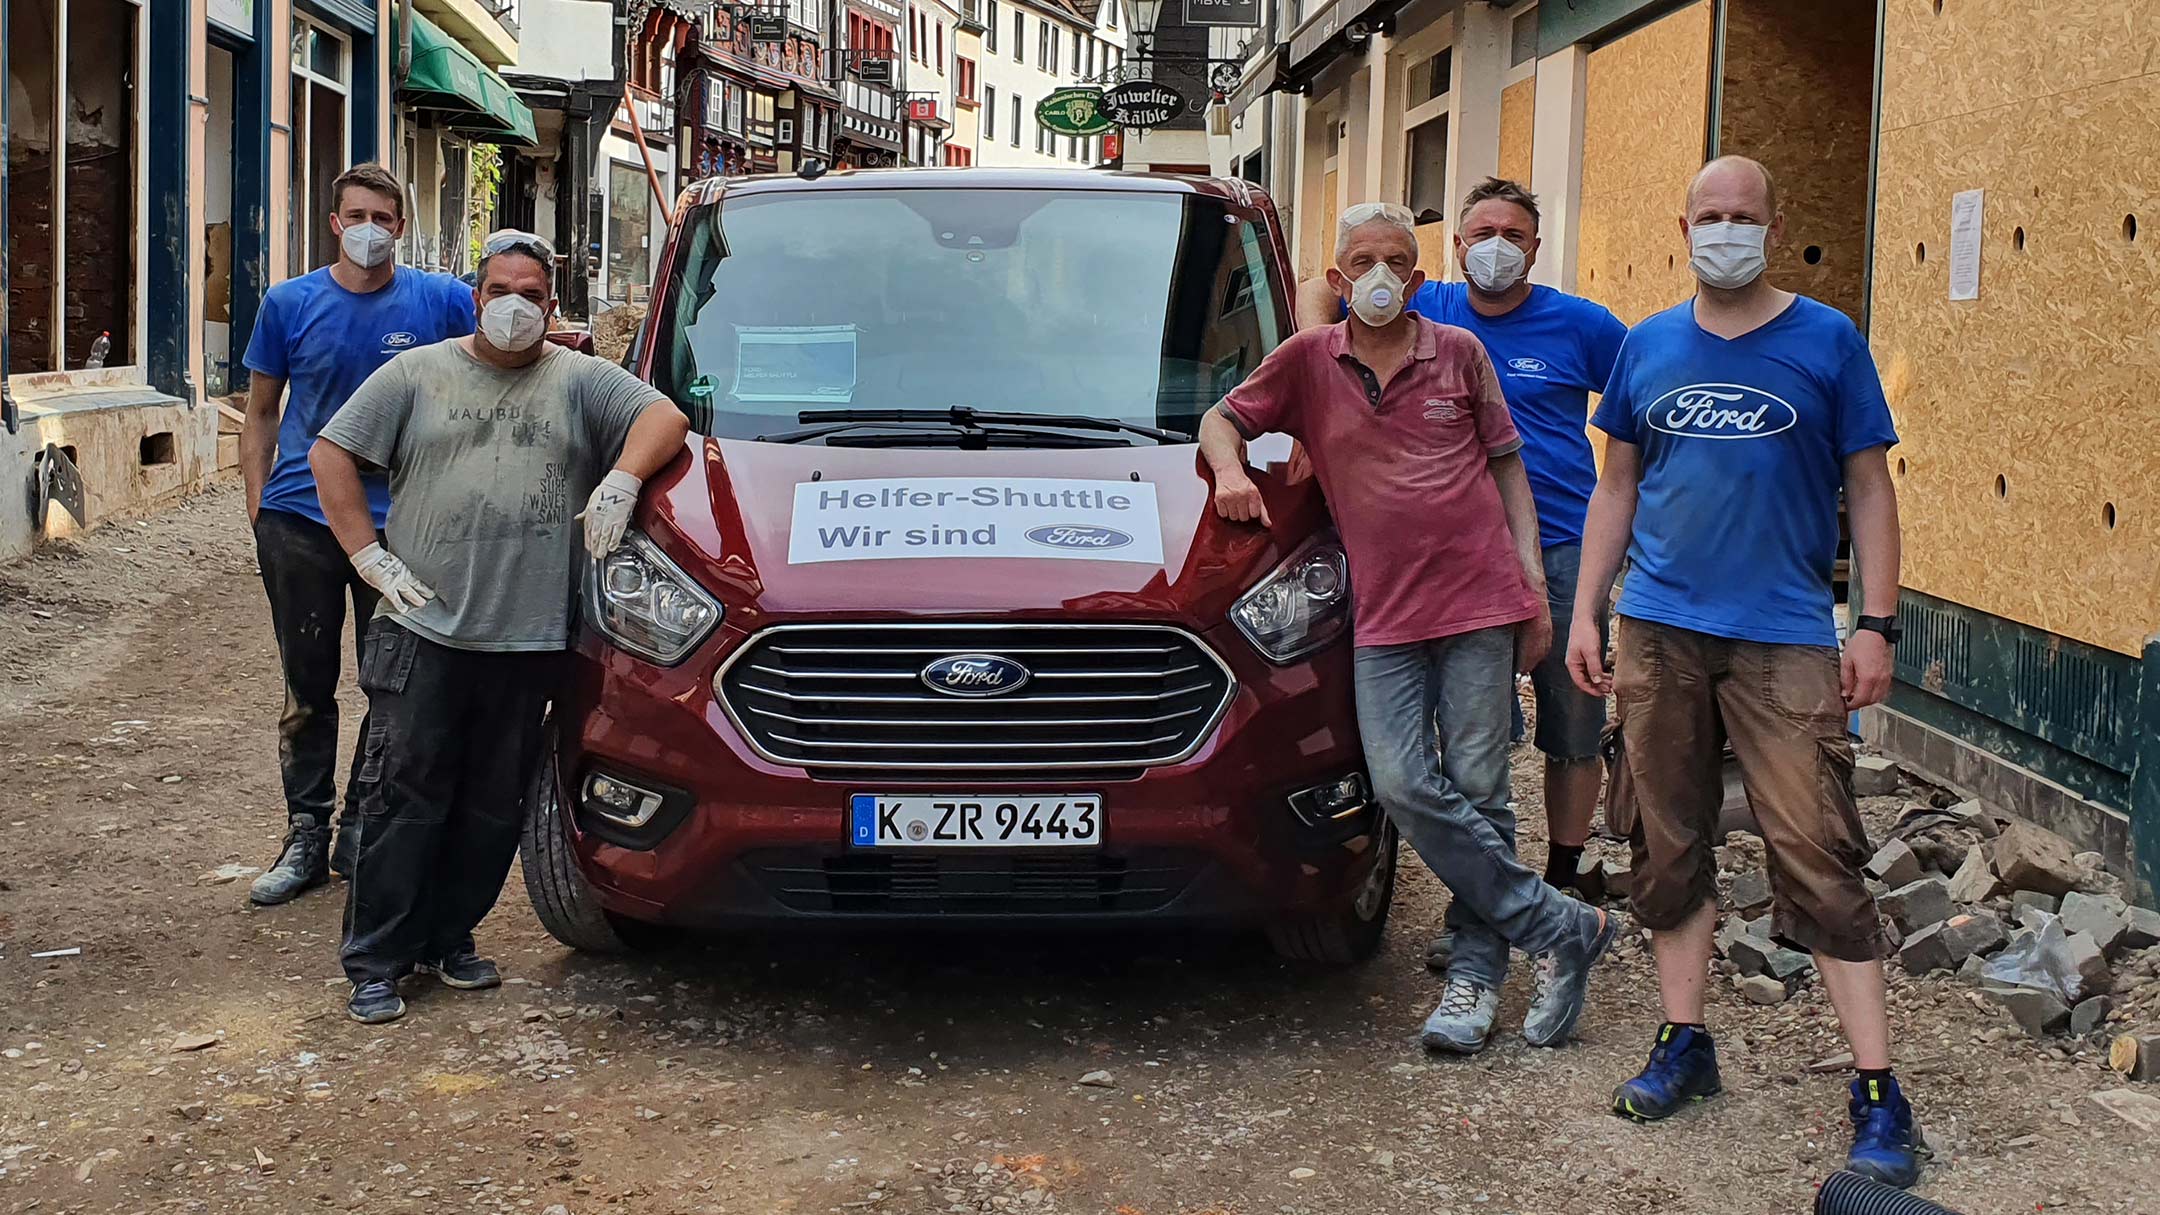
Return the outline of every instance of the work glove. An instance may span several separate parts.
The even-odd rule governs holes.
[[[351,557],[352,563],[361,578],[379,592],[382,602],[392,613],[401,615],[419,608],[434,599],[436,592],[416,577],[403,561],[376,543],[371,543]]]
[[[579,518],[583,520],[585,544],[590,555],[595,559],[603,557],[620,545],[627,529],[642,486],[639,478],[618,469],[609,472],[594,490]]]

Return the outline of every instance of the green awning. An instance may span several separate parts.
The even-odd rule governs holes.
[[[414,12],[411,68],[397,95],[402,103],[441,114],[452,127],[507,145],[529,147],[538,143],[532,113],[503,79],[423,15]]]

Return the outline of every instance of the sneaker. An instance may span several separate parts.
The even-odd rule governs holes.
[[[1670,1116],[1685,1104],[1702,1101],[1723,1091],[1713,1041],[1709,1035],[1692,1028],[1667,1025],[1660,1030],[1659,1038],[1642,1073],[1621,1085],[1614,1093],[1613,1113],[1638,1122],[1658,1121]]]
[[[1455,943],[1455,934],[1452,928],[1446,928],[1429,943],[1426,952],[1426,965],[1431,971],[1445,975],[1450,964]]]
[[[375,979],[356,985],[348,1004],[348,1013],[356,1021],[367,1024],[378,1024],[397,1020],[406,1013],[406,1004],[398,993],[395,983],[386,979]]]
[[[1425,1022],[1422,1032],[1422,1041],[1426,1048],[1464,1054],[1476,1053],[1485,1046],[1496,1018],[1498,1006],[1498,993],[1492,989],[1465,979],[1449,978],[1440,1004]]]
[[[327,854],[329,843],[327,828],[319,825],[314,815],[296,814],[291,817],[285,842],[276,863],[252,882],[249,897],[256,905],[271,906],[289,902],[300,894],[328,880]]]
[[[1617,936],[1618,916],[1586,908],[1599,916],[1600,923],[1590,944],[1577,950],[1555,951],[1539,960],[1536,991],[1524,1021],[1523,1034],[1532,1046],[1553,1047],[1564,1045],[1572,1037],[1586,1001],[1590,972]]]
[[[1910,1106],[1894,1077],[1879,1081],[1856,1079],[1851,1085],[1849,1115],[1854,1127],[1854,1140],[1846,1169],[1881,1183],[1901,1189],[1910,1188],[1919,1178],[1925,1146]]]
[[[499,969],[493,961],[482,958],[473,951],[469,949],[436,961],[419,964],[416,970],[422,973],[433,973],[447,986],[462,990],[477,990],[497,987],[502,983]]]
[[[337,877],[350,881],[359,849],[359,819],[351,814],[340,817],[329,859],[329,868]]]

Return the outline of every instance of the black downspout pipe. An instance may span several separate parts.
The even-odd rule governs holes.
[[[7,315],[11,287],[8,267],[10,254],[7,197],[7,162],[10,139],[8,90],[0,86],[0,423],[10,435],[19,433],[20,421],[17,405],[7,387],[7,377],[11,366],[9,337],[13,319]],[[10,0],[0,0],[0,33],[11,27]],[[0,37],[0,79],[4,77],[12,45]]]

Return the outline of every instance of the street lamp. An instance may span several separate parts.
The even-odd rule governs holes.
[[[1164,0],[1129,0],[1127,10],[1131,20],[1132,33],[1135,40],[1135,58],[1141,60],[1152,58],[1152,44]]]

